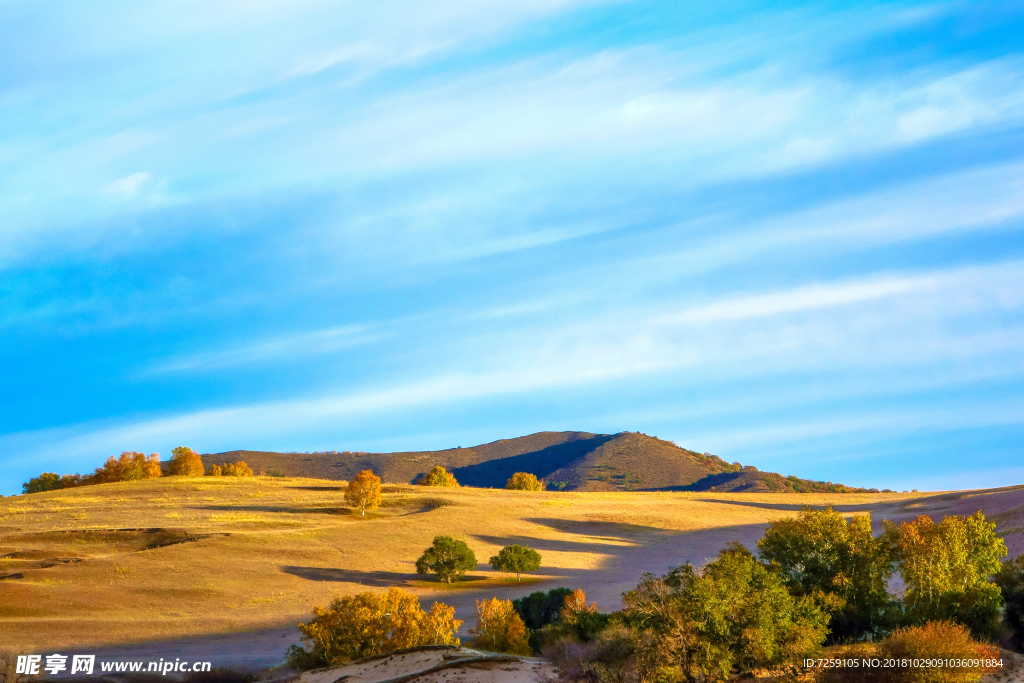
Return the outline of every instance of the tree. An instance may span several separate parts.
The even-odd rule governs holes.
[[[205,469],[200,455],[195,451],[188,447],[180,446],[173,449],[171,459],[169,460],[168,475],[175,476],[179,476],[196,477],[204,475]]]
[[[581,619],[583,615],[597,613],[597,606],[596,602],[592,602],[588,608],[585,593],[582,588],[577,588],[565,597],[563,607],[559,615],[560,620],[566,623],[571,624],[575,623]]]
[[[490,558],[489,563],[495,571],[514,572],[517,577],[517,582],[521,581],[520,573],[536,571],[540,567],[541,557],[538,552],[528,547],[513,544],[504,547],[497,555]]]
[[[425,486],[446,487],[459,487],[460,485],[454,475],[449,472],[443,467],[439,465],[435,465],[429,473],[425,475],[423,479],[420,483]]]
[[[162,477],[162,470],[160,466],[159,454],[154,453],[147,457],[141,452],[124,451],[120,456],[110,456],[102,467],[96,469],[93,478],[97,483],[137,480]]]
[[[345,499],[347,503],[361,511],[361,516],[365,516],[365,511],[377,509],[381,502],[381,479],[370,470],[363,470],[350,482],[346,490]]]
[[[567,597],[574,592],[566,587],[552,589],[548,592],[538,591],[524,597],[512,601],[513,605],[527,627],[534,631],[557,621]]]
[[[543,487],[542,483],[534,474],[525,472],[516,472],[507,482],[505,488],[509,490],[541,491]]]
[[[899,524],[886,523],[886,533],[894,539],[898,555],[898,568],[906,586],[905,603],[910,615],[920,623],[930,620],[952,620],[967,626],[976,638],[991,640],[999,636],[999,611],[1002,606],[1002,596],[998,586],[989,582],[989,576],[1000,570],[1000,558],[1007,555],[1006,545],[995,533],[996,524],[987,522],[980,511],[970,517],[955,515],[945,516],[939,525],[926,515],[920,515],[913,521]]]
[[[253,471],[247,464],[245,461],[239,461],[230,464],[226,463],[222,466],[222,476],[249,477],[253,477]]]
[[[40,476],[30,479],[29,482],[23,484],[23,493],[28,494],[62,489],[66,487],[61,476],[55,473],[44,472]]]
[[[843,606],[832,615],[830,626],[833,639],[840,640],[870,636],[877,639],[896,626],[900,614],[898,602],[887,592],[888,581],[895,569],[895,544],[890,535],[873,536],[869,516],[855,516],[848,522],[842,515],[831,508],[816,510],[805,507],[797,518],[779,520],[770,524],[757,544],[760,557],[783,578],[792,594],[799,596],[810,596],[818,592],[833,595],[842,601]]]
[[[367,592],[334,599],[328,608],[316,607],[313,619],[307,624],[298,624],[304,647],[293,645],[288,649],[288,663],[298,670],[343,664],[347,662],[404,648],[432,645],[461,645],[456,633],[463,622],[454,618],[454,607],[435,601],[429,613],[424,612],[417,598],[402,589],[390,588],[384,593]]]
[[[625,616],[640,629],[652,633],[654,650],[661,665],[672,669],[678,677],[687,682],[726,680],[733,671],[745,674],[757,669],[778,670],[818,651],[828,632],[828,606],[814,597],[792,597],[779,575],[755,559],[743,546],[734,543],[728,546],[698,574],[689,564],[676,567],[660,578],[646,572],[636,590],[624,593]]]
[[[993,578],[994,582],[1000,589],[1004,604],[1003,622],[1010,630],[1014,644],[1018,650],[1024,649],[1024,553],[1013,559],[1004,560],[999,571]]]
[[[439,580],[450,584],[453,579],[457,580],[464,576],[467,570],[477,569],[477,561],[475,555],[465,542],[448,536],[436,536],[433,540],[432,546],[426,549],[416,563],[416,573],[421,574],[433,573],[437,575]]]
[[[520,655],[530,655],[529,634],[522,620],[509,600],[501,600],[495,597],[490,600],[476,600],[478,619],[477,625],[468,631],[474,637],[472,643],[473,647],[492,652]]]

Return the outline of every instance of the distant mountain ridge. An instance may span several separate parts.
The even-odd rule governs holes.
[[[597,434],[570,431],[566,432],[541,432],[517,438],[500,440],[472,447],[430,451],[383,453],[345,452],[289,453],[240,450],[202,455],[205,466],[243,460],[256,472],[348,481],[363,469],[371,469],[386,482],[416,482],[436,464],[453,472],[463,486],[502,488],[513,473],[521,471],[536,474],[552,490],[591,491],[660,490],[746,492],[855,492],[878,491],[797,478],[728,463],[717,456],[684,449],[671,442],[640,433]]]

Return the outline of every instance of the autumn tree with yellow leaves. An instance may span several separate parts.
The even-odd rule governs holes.
[[[461,487],[453,474],[449,472],[443,467],[439,465],[435,465],[423,478],[420,484],[425,486],[444,487]]]
[[[539,491],[543,490],[543,483],[534,474],[526,472],[516,472],[507,482],[505,488],[509,490],[516,490]]]
[[[181,476],[196,477],[204,475],[205,469],[200,454],[188,447],[180,446],[173,449],[171,459],[169,460],[168,473],[169,476]]]
[[[397,588],[390,588],[384,593],[365,592],[355,595],[335,598],[328,607],[317,607],[314,611],[314,618],[308,623],[299,624],[303,646],[291,645],[287,657],[290,666],[297,670],[339,665],[351,661],[406,648],[433,645],[460,646],[460,641],[456,634],[463,622],[455,618],[454,608],[444,603],[434,602],[429,612],[425,612],[416,596]]]
[[[348,504],[361,511],[361,515],[365,516],[365,511],[377,509],[381,502],[381,479],[370,470],[363,470],[350,482],[346,490],[345,499]]]
[[[501,600],[496,597],[489,600],[476,600],[478,619],[477,625],[468,631],[473,637],[472,643],[473,647],[486,651],[519,655],[530,655],[532,651],[529,642],[529,631],[510,600]]]

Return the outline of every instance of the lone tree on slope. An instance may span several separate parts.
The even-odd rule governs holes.
[[[530,548],[516,544],[512,544],[504,547],[497,555],[490,558],[489,562],[493,569],[504,572],[514,572],[517,577],[517,582],[521,581],[520,573],[536,571],[540,567],[541,557],[538,552]]]
[[[457,580],[465,575],[466,570],[476,569],[477,563],[475,555],[465,542],[448,536],[436,536],[431,547],[427,548],[416,563],[416,573],[421,574],[433,573],[437,575],[439,580],[450,584],[453,579]]]
[[[205,468],[199,454],[190,447],[180,446],[173,449],[173,454],[169,462],[168,475],[173,476],[202,477],[205,473]]]
[[[505,488],[511,490],[517,490],[540,491],[543,489],[543,484],[534,474],[525,472],[517,472],[508,480]]]
[[[420,483],[425,486],[446,487],[461,487],[453,474],[449,472],[443,467],[439,465],[435,465],[429,473],[425,475],[423,479]]]
[[[370,470],[363,470],[349,483],[345,495],[346,502],[361,511],[361,516],[365,516],[366,510],[376,509],[381,504],[381,479]]]

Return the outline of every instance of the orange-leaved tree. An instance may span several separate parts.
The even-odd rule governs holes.
[[[138,480],[159,477],[163,474],[160,465],[159,454],[154,453],[147,457],[143,452],[125,451],[119,456],[110,456],[102,467],[96,469],[93,478],[98,483]]]
[[[529,632],[510,600],[501,600],[496,597],[489,600],[476,600],[478,619],[477,625],[468,631],[473,637],[472,643],[473,647],[487,651],[521,655],[528,655],[532,652],[529,642]]]
[[[597,613],[597,606],[596,602],[592,602],[589,606],[586,603],[586,597],[583,589],[577,587],[570,595],[566,596],[562,609],[559,616],[560,620],[566,623],[572,624],[577,622],[581,614],[592,613]]]
[[[171,459],[169,460],[168,475],[194,477],[203,476],[205,471],[200,455],[190,447],[180,446],[173,449]]]
[[[345,499],[348,504],[360,510],[363,517],[366,511],[375,509],[381,504],[381,479],[370,470],[363,470],[350,482],[346,490]]]
[[[420,484],[425,486],[446,487],[459,487],[460,485],[453,474],[449,472],[443,467],[439,465],[435,465],[429,473],[424,476]]]
[[[384,593],[365,592],[355,595],[335,598],[329,606],[315,608],[314,617],[310,622],[298,625],[305,647],[291,646],[288,651],[288,664],[298,670],[335,665],[404,648],[432,645],[461,645],[456,633],[463,622],[454,617],[454,608],[443,603],[434,602],[429,612],[424,612],[416,596],[397,588],[390,588]]]
[[[543,484],[534,474],[525,472],[516,472],[507,482],[505,488],[511,490],[517,490],[540,491],[543,489]]]

